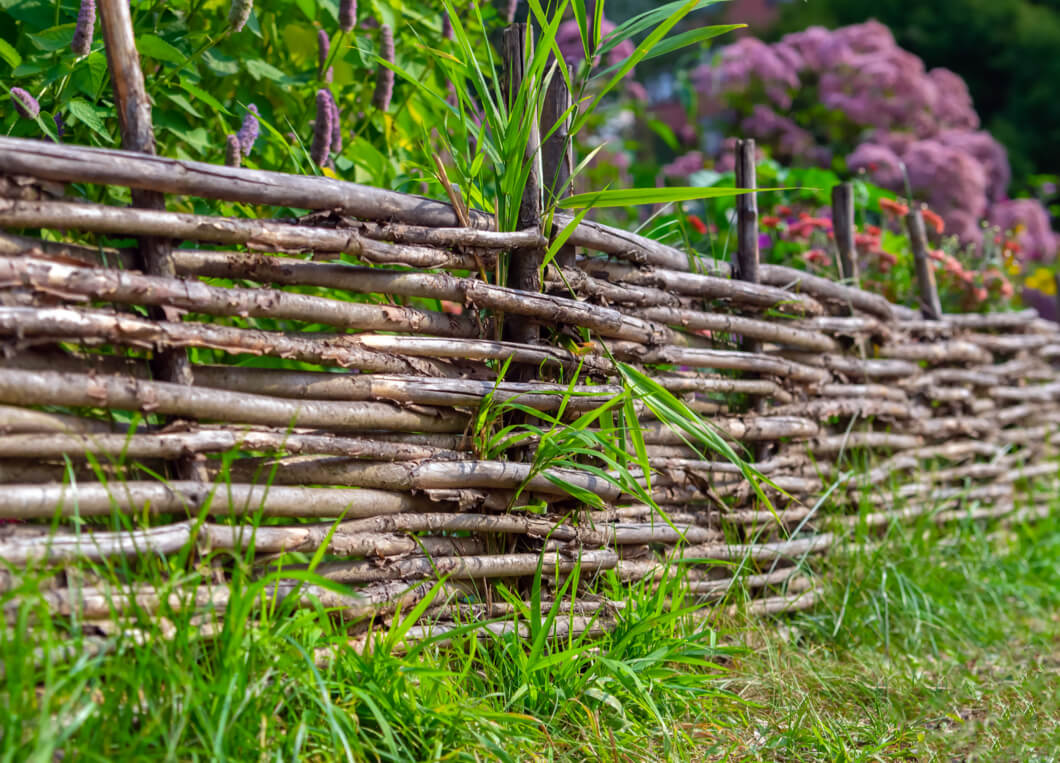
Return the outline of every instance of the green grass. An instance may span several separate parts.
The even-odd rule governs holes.
[[[339,622],[322,609],[262,606],[261,589],[237,578],[219,635],[211,639],[191,617],[167,610],[164,622],[133,612],[122,635],[106,635],[88,624],[53,618],[42,609],[45,575],[29,571],[1,597],[8,617],[0,630],[2,760],[99,760],[525,760],[1053,760],[1060,746],[1060,522],[1053,519],[990,536],[974,526],[950,526],[945,545],[928,525],[890,533],[884,548],[836,557],[825,566],[826,599],[811,613],[771,620],[709,619],[681,594],[680,580],[670,579],[659,589],[623,585],[606,576],[594,582],[597,590],[625,603],[609,636],[548,638],[562,612],[524,606],[516,617],[525,630],[478,638],[458,629],[445,643],[428,641],[404,650],[400,638],[415,613],[400,617],[365,655],[341,646],[347,638]],[[75,645],[65,657],[54,652],[59,642]],[[328,661],[315,660],[323,648],[338,656]],[[89,647],[103,643],[111,650],[94,656]],[[11,607],[16,593],[26,604]]]

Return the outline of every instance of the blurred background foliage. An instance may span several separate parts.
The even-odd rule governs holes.
[[[893,209],[925,203],[941,222],[930,229],[947,309],[1003,309],[1029,303],[1054,318],[1059,113],[1050,86],[1060,62],[1060,0],[943,0],[923,5],[894,0],[736,0],[722,4],[704,0],[675,25],[672,35],[695,34],[707,25],[747,22],[751,28],[692,39],[662,55],[646,56],[597,102],[610,77],[654,26],[638,28],[594,61],[595,76],[577,79],[583,103],[595,102],[574,138],[578,160],[591,156],[572,191],[631,188],[732,186],[731,150],[734,137],[756,137],[761,148],[760,185],[801,189],[762,195],[763,227],[763,259],[835,275],[827,205],[829,187],[845,179],[856,179],[864,285],[909,303],[908,243]],[[520,131],[510,130],[474,78],[499,72],[496,48],[503,25],[535,16],[528,0],[461,0],[453,6],[462,32],[454,39],[440,0],[257,0],[242,26],[230,23],[230,0],[132,0],[131,8],[154,112],[159,154],[221,164],[234,141],[243,166],[324,175],[446,199],[448,181],[474,206],[490,210],[520,183],[506,165]],[[99,30],[85,52],[71,49],[84,0],[0,0],[0,129],[4,134],[110,147],[120,143]],[[708,256],[727,258],[732,246],[731,199],[649,204],[647,191],[640,205],[591,211],[591,217],[635,229]],[[566,62],[586,73],[583,34],[597,6],[571,1],[556,38]],[[607,0],[601,30],[605,42],[630,19],[662,7],[652,0]],[[237,210],[235,205],[177,199],[170,206],[195,212],[285,214],[284,210]],[[84,188],[83,194],[98,201],[125,202],[122,189]],[[393,30],[393,61],[385,65],[384,26]],[[31,116],[15,106],[26,96],[40,108]],[[317,134],[324,120],[335,127],[325,146]],[[392,84],[382,104],[377,92],[388,71]],[[321,92],[335,113],[321,118]],[[438,158],[450,177],[439,177]]]

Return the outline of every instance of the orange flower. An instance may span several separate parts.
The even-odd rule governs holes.
[[[945,224],[941,217],[926,207],[922,208],[922,215],[926,223],[933,227],[936,233],[940,235],[944,232]]]
[[[463,305],[452,301],[442,300],[441,303],[442,312],[447,314],[456,315],[462,315],[464,310]]]
[[[897,201],[885,198],[881,198],[879,201],[879,205],[881,210],[899,217],[907,214],[909,210],[908,206]]]
[[[704,235],[707,233],[708,229],[705,223],[696,215],[688,215],[686,219],[696,230],[700,235]]]

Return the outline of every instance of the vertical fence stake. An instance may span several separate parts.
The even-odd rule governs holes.
[[[570,116],[567,112],[571,105],[571,96],[562,72],[559,67],[565,67],[568,76],[573,76],[574,69],[561,61],[556,64],[543,102],[540,126],[540,133],[548,136],[544,141],[541,149],[542,179],[549,201],[553,202],[572,193],[568,183],[573,173],[574,158],[573,145],[569,135]],[[565,245],[557,252],[555,260],[559,267],[574,267],[576,248],[571,245]]]
[[[733,263],[735,279],[752,283],[759,283],[758,212],[756,194],[752,192],[738,196],[736,200],[738,241]],[[752,138],[737,141],[735,163],[735,180],[737,188],[752,188],[756,187],[755,142]]]
[[[156,153],[150,105],[135,43],[128,0],[99,0],[99,10],[108,66],[112,79],[123,149],[152,155]],[[142,236],[137,243],[142,266],[147,274],[168,277],[176,277],[169,239]],[[186,350],[157,350],[151,362],[152,375],[165,381],[188,385],[193,384],[192,373]],[[207,481],[205,465],[190,455],[177,461],[177,472],[180,479]],[[165,210],[164,194],[153,191],[130,189],[134,207],[158,210]],[[178,319],[176,315],[166,315],[167,308],[152,309],[153,319]]]
[[[933,269],[928,255],[928,245],[925,225],[920,209],[915,209],[907,213],[905,219],[915,263],[920,308],[923,318],[930,320],[942,320],[942,311]]]
[[[733,279],[756,283],[760,283],[759,266],[759,242],[758,213],[756,193],[752,192],[736,196],[737,222],[737,246],[733,256]],[[735,183],[738,188],[756,188],[756,147],[754,139],[739,139],[735,149]],[[740,344],[742,351],[757,352],[761,349],[761,342],[744,338]],[[768,445],[764,442],[756,444],[754,451],[755,460],[762,461],[767,457]],[[759,398],[754,409],[760,412],[765,409],[765,398]]]
[[[538,119],[536,115],[529,115],[531,123],[525,157],[530,167],[519,208],[518,225],[520,229],[533,228],[541,229],[542,214]],[[504,87],[511,114],[524,79],[526,62],[533,51],[527,47],[527,25],[519,23],[506,27],[503,32]],[[522,249],[509,252],[507,286],[534,294],[541,291],[541,280],[539,270],[544,254],[541,250]],[[540,325],[527,320],[505,322],[505,332],[509,341],[532,344],[540,342]],[[533,109],[535,105],[531,100],[525,107]]]
[[[832,188],[832,210],[833,228],[838,255],[839,270],[841,279],[856,287],[859,285],[859,273],[855,243],[854,200],[852,183],[846,182]]]

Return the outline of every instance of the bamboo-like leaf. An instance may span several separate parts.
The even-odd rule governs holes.
[[[680,202],[716,198],[723,198],[755,192],[782,190],[773,188],[758,188],[754,189],[706,187],[665,187],[663,188],[639,188],[606,190],[579,194],[557,201],[557,206],[564,209],[619,207]]]

